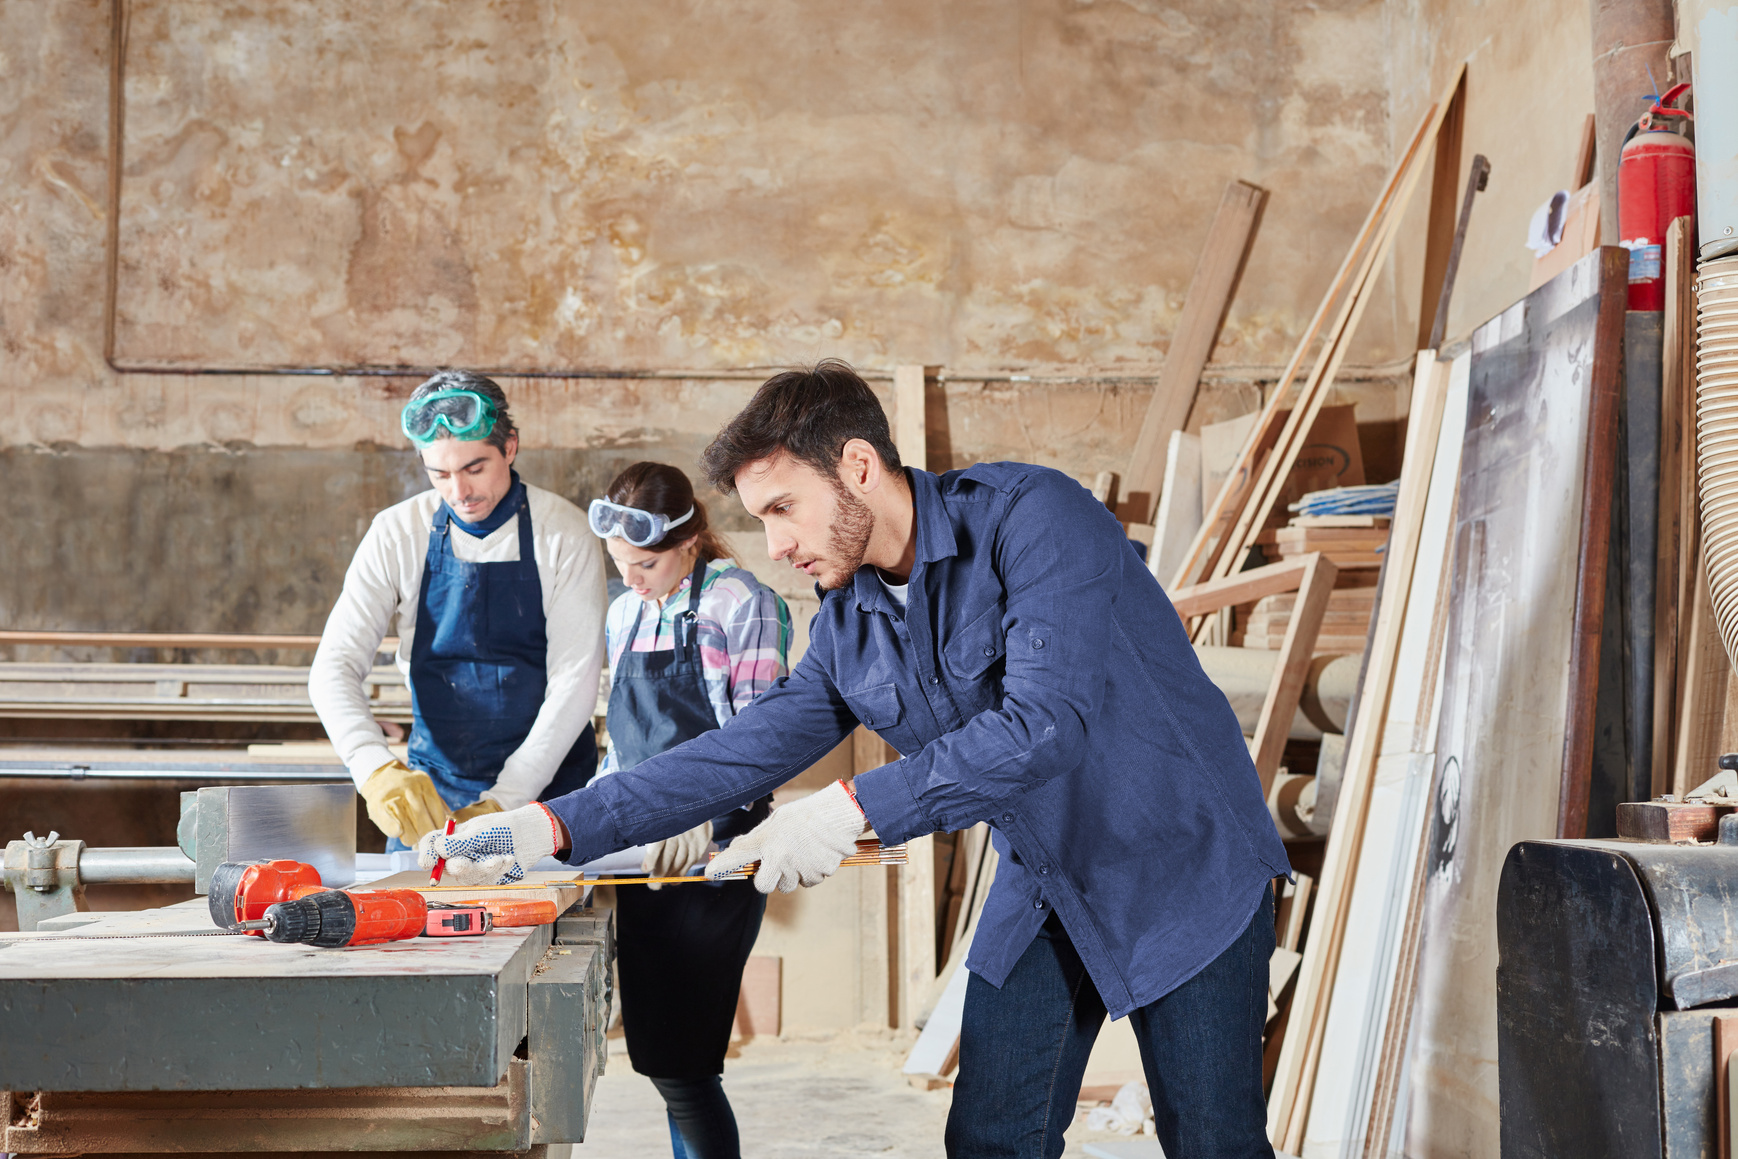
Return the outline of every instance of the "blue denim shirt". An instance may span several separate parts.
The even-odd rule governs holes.
[[[1054,907],[1113,1018],[1161,998],[1212,961],[1246,929],[1271,878],[1290,872],[1234,711],[1204,673],[1174,609],[1109,512],[1075,481],[1049,468],[1000,462],[938,475],[908,470],[915,503],[916,561],[903,614],[866,566],[846,589],[826,594],[811,626],[809,649],[795,670],[719,729],[548,804],[570,830],[574,865],[641,841],[665,838],[781,786],[831,750],[861,721],[905,756],[854,779],[858,799],[880,839],[890,843],[988,820],[1001,858],[967,966],[998,988]]]

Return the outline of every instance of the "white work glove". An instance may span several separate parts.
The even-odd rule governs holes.
[[[419,866],[432,870],[438,859],[446,858],[441,885],[480,886],[519,882],[530,868],[557,849],[559,829],[554,815],[539,802],[518,809],[479,816],[458,825],[450,836],[437,830],[422,837],[416,844]]]
[[[709,879],[718,880],[757,861],[761,862],[753,878],[755,888],[767,894],[775,888],[788,894],[799,886],[813,886],[836,872],[844,858],[855,851],[856,841],[867,827],[865,815],[841,780],[809,796],[773,810],[772,815],[747,834],[734,840],[731,845],[712,860],[706,872]]]
[[[697,827],[673,837],[646,844],[642,866],[643,873],[648,876],[665,877],[685,874],[688,869],[704,859],[705,853],[712,840],[712,824],[707,820]],[[654,890],[662,889],[660,882],[650,882],[648,888]]]

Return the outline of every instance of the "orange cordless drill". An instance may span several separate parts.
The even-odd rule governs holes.
[[[390,889],[354,892],[325,890],[270,904],[259,919],[236,922],[239,929],[262,932],[267,940],[283,943],[300,943],[329,948],[369,945],[424,936],[482,936],[493,927],[487,909],[479,905],[455,906],[431,905],[414,890]]]
[[[481,936],[495,927],[545,925],[555,921],[556,907],[552,901],[508,899],[467,900],[449,904],[428,902],[414,890],[337,891],[324,886],[315,867],[291,859],[222,864],[214,873],[207,905],[218,926],[280,942],[297,942],[326,947],[373,944],[419,936]]]

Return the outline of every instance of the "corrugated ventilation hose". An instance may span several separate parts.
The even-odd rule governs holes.
[[[1729,659],[1738,667],[1738,255],[1703,263],[1697,275],[1697,456],[1704,551],[1716,621]]]

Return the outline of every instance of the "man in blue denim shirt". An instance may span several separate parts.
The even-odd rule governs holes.
[[[989,821],[1002,859],[974,939],[947,1151],[953,1156],[1059,1156],[1092,1043],[1106,1014],[1134,1019],[1161,1143],[1173,1157],[1268,1155],[1260,1060],[1273,925],[1270,879],[1290,871],[1232,708],[1202,671],[1177,614],[1108,511],[1075,481],[1048,468],[1001,462],[938,475],[900,467],[885,416],[867,385],[840,362],[773,377],[705,452],[707,475],[765,524],[770,552],[814,576],[824,597],[799,666],[724,727],[548,804],[476,821],[422,843],[426,862],[443,853],[460,883],[511,876],[558,847],[571,864],[676,833],[784,784],[833,748],[861,721],[905,756],[782,808],[714,861],[714,873],[759,860],[758,886],[790,890],[830,875],[868,824],[885,843]]]

